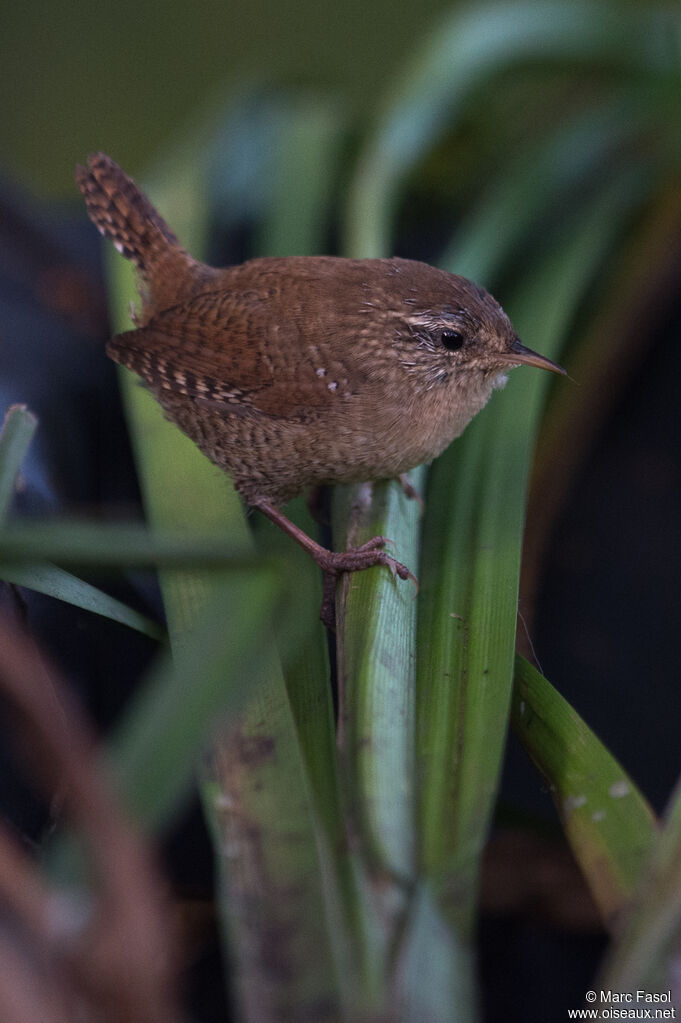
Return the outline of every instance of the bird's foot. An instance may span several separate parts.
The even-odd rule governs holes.
[[[335,627],[335,582],[339,573],[360,571],[378,565],[387,567],[394,578],[409,579],[414,583],[418,593],[418,580],[408,568],[383,549],[393,541],[381,536],[377,536],[361,545],[342,552],[333,552],[316,543],[302,530],[288,519],[266,499],[260,498],[252,503],[281,528],[304,549],[308,552],[324,573],[324,595],[320,617],[325,625],[330,628]]]
[[[364,544],[341,552],[333,552],[321,547],[316,550],[310,550],[311,555],[324,572],[334,574],[359,571],[378,565],[382,565],[388,567],[394,578],[409,579],[416,583],[416,578],[411,571],[384,550],[386,544],[392,544],[391,540],[381,536],[376,536]]]
[[[385,545],[393,543],[387,537],[377,536],[362,545],[342,552],[333,552],[320,547],[318,551],[309,552],[323,571],[323,598],[320,617],[324,625],[331,630],[335,629],[336,584],[339,573],[354,572],[379,565],[387,567],[394,578],[409,579],[413,582],[418,593],[418,581],[415,575],[404,565],[385,551]]]

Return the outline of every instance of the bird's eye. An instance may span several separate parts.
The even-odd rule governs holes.
[[[440,336],[440,340],[443,346],[449,351],[455,351],[460,349],[464,343],[464,337],[459,331],[451,329],[442,329]]]

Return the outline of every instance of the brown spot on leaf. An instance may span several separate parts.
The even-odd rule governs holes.
[[[238,759],[245,765],[254,767],[262,763],[271,759],[274,754],[275,746],[275,739],[271,736],[249,735],[238,733]]]

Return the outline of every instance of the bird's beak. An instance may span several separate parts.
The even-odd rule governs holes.
[[[523,345],[516,336],[507,353],[495,353],[495,358],[502,362],[512,365],[526,365],[547,370],[562,375],[567,375],[565,370],[559,365],[541,354],[537,353]]]

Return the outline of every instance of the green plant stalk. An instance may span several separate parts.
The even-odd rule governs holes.
[[[297,583],[289,598],[291,612],[299,622],[307,622],[310,627],[304,645],[286,643],[286,628],[277,628],[278,644],[281,651],[288,694],[312,799],[320,861],[329,925],[329,936],[334,948],[340,998],[343,1009],[350,1019],[369,1000],[372,987],[371,952],[376,923],[372,915],[367,913],[370,898],[369,885],[361,856],[347,841],[345,797],[340,788],[336,750],[336,737],[326,638],[318,619],[322,596],[320,573],[307,554],[291,547],[291,541],[278,529],[264,520],[256,530],[259,549],[271,556],[286,550],[289,555],[289,571]],[[286,508],[286,513],[307,532],[314,533],[314,524],[302,501],[295,501]]]
[[[431,1023],[463,1023],[476,1017],[477,996],[470,952],[467,945],[450,925],[441,910],[429,884],[422,881],[416,885],[411,897],[407,922],[395,961],[392,982],[392,1018],[401,1023],[410,1023],[414,1020],[427,1020]]]
[[[393,577],[387,568],[379,567],[342,577],[338,605],[338,667],[342,754],[347,790],[363,846],[371,868],[406,883],[413,882],[415,862],[413,819],[414,650],[416,629],[417,585]],[[419,561],[419,502],[406,496],[398,482],[385,482],[358,488],[337,488],[335,503],[336,536],[341,537],[341,546],[359,546],[378,534],[391,537],[390,550],[416,574]],[[417,493],[425,482],[425,470],[421,467],[409,475]]]
[[[546,779],[568,840],[606,925],[612,927],[635,892],[658,838],[657,822],[652,809],[620,765],[574,710],[540,673],[521,657],[516,657],[511,721],[515,732],[537,767]]]
[[[499,443],[494,420],[501,415],[500,399],[495,397],[496,406],[470,427],[466,436],[433,468],[428,492],[422,575],[423,593],[419,619],[417,675],[417,769],[421,783],[420,816],[423,870],[432,883],[439,902],[461,936],[470,933],[479,858],[496,789],[500,758],[504,741],[513,650],[522,505],[518,498],[522,492],[521,460],[530,441],[523,433],[523,424],[515,424]],[[512,405],[505,414],[513,419]]]
[[[401,939],[414,878],[413,785],[413,688],[416,593],[414,583],[393,578],[387,568],[378,567],[341,577],[337,594],[337,648],[341,779],[349,830],[360,853],[362,882],[361,927],[368,947],[366,980],[374,1013],[389,1012],[394,957]],[[398,482],[384,482],[360,487],[337,487],[334,494],[333,523],[337,547],[358,546],[377,534],[391,537],[397,557],[414,570],[418,567],[420,502],[407,498]],[[422,485],[425,473],[420,469],[409,475],[417,491]]]
[[[214,835],[219,862],[221,919],[230,943],[230,962],[242,1020],[305,1018],[316,1004],[327,1008],[319,1013],[320,1020],[339,1018],[340,1006],[333,937],[329,936],[327,898],[311,794],[283,679],[275,687],[271,672],[252,693],[244,716],[222,727],[211,752],[211,768],[203,793]]]

